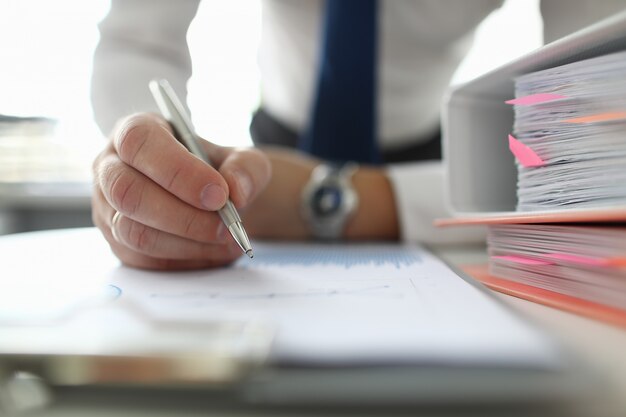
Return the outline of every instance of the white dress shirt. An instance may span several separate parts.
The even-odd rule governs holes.
[[[471,46],[474,30],[485,17],[502,4],[501,0],[380,0],[379,19],[378,87],[378,136],[381,149],[392,149],[423,138],[429,138],[439,127],[441,100],[455,70]],[[186,84],[191,74],[191,62],[186,41],[187,30],[197,11],[199,0],[112,0],[110,13],[100,24],[101,40],[95,55],[92,85],[92,99],[96,120],[103,131],[108,132],[118,118],[132,112],[156,110],[145,86],[151,78],[167,77],[178,92],[186,93]],[[323,4],[323,0],[263,0],[262,33],[259,56],[263,108],[281,122],[298,132],[306,124],[314,94]],[[418,162],[388,166],[387,171],[394,190],[403,240],[437,244],[480,240],[485,234],[475,229],[438,230],[431,225],[435,218],[450,216],[444,205],[444,174],[441,162]],[[622,0],[593,1],[589,0],[544,0],[542,7],[544,21],[551,25],[549,35],[554,39],[623,7]],[[582,16],[578,11],[587,10]]]

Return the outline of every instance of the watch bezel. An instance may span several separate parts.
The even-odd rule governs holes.
[[[311,233],[314,238],[325,240],[336,240],[342,238],[346,224],[355,212],[358,205],[358,196],[352,184],[351,177],[358,168],[356,163],[347,163],[343,165],[333,165],[322,163],[314,169],[308,182],[302,190],[302,213]],[[337,211],[330,216],[320,216],[313,207],[313,200],[317,191],[323,187],[335,188],[341,192],[341,200]]]

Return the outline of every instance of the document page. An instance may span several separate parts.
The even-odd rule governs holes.
[[[76,337],[63,338],[59,347],[99,343],[99,349],[111,349],[113,344],[127,344],[136,339],[154,346],[162,340],[144,341],[143,333],[160,338],[159,329],[194,329],[175,340],[176,349],[202,349],[193,335],[218,323],[255,321],[269,324],[274,334],[269,359],[275,363],[320,366],[423,364],[558,367],[557,349],[543,334],[510,311],[485,291],[463,279],[437,258],[419,246],[388,244],[360,244],[254,243],[255,259],[243,257],[231,266],[219,269],[178,272],[158,272],[122,267],[96,229],[83,230],[26,234],[0,240],[6,274],[2,278],[4,289],[0,297],[0,325],[28,327],[45,321],[58,325],[68,321],[67,329]],[[24,346],[11,349],[32,349],[27,339]],[[146,324],[156,331],[144,333]]]
[[[110,280],[120,291],[120,299],[129,299],[154,320],[200,321],[217,318],[253,318],[272,323],[276,330],[271,359],[280,363],[340,365],[417,363],[545,365],[555,360],[553,348],[540,334],[485,293],[461,278],[435,256],[420,247],[389,244],[279,244],[254,242],[255,258],[251,260],[243,257],[231,267],[216,270],[175,273],[156,273],[120,267],[111,272]]]

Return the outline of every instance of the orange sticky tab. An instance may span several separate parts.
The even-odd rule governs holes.
[[[609,112],[603,113],[587,116],[569,119],[563,120],[563,123],[570,123],[574,124],[589,123],[609,121],[624,119],[626,119],[626,111],[620,112]]]
[[[566,98],[565,96],[557,94],[547,93],[541,93],[539,94],[534,94],[505,101],[506,104],[517,105],[530,105],[561,99]]]
[[[545,162],[529,147],[525,145],[509,134],[508,136],[509,142],[509,148],[519,162],[525,167],[536,167],[545,165]]]
[[[607,259],[607,265],[614,267],[621,268],[626,268],[626,257],[614,257],[616,258],[611,258]]]

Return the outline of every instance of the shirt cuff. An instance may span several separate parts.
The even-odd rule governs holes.
[[[429,245],[473,244],[485,242],[486,234],[484,226],[471,226],[438,228],[433,225],[434,219],[450,217],[451,214],[446,205],[445,198],[445,174],[444,167],[441,161],[428,161],[424,162],[401,164],[392,164],[387,167],[387,174],[390,179],[394,193],[398,215],[401,239],[406,242],[417,242]]]

